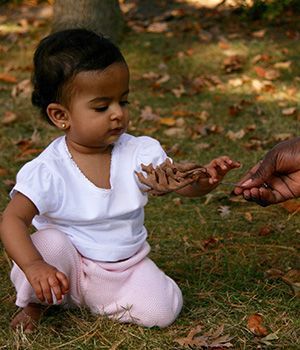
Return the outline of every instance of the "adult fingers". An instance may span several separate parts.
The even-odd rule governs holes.
[[[239,195],[243,193],[245,189],[252,187],[248,181],[251,180],[252,182],[252,177],[255,172],[256,174],[256,172],[260,165],[260,162],[255,165],[243,175],[241,179],[237,182],[237,186],[234,188],[233,193],[237,195]],[[252,186],[255,187],[257,186]]]

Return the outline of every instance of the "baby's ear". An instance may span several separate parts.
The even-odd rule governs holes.
[[[63,130],[65,130],[69,128],[69,120],[67,112],[65,108],[65,107],[58,103],[50,103],[47,108],[47,113],[49,117],[53,123],[55,125],[59,128]]]

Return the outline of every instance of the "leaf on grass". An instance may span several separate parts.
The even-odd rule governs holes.
[[[167,117],[163,118],[159,118],[161,119],[159,121],[161,125],[172,126],[174,126],[176,123],[176,119],[171,117]]]
[[[282,109],[282,111],[281,111],[284,116],[292,116],[297,114],[297,108],[295,107],[290,107]]]
[[[166,74],[162,75],[157,81],[156,79],[155,86],[159,87],[161,84],[165,83],[170,80],[170,76],[169,74]]]
[[[8,170],[4,168],[0,168],[0,176],[6,176],[8,174]]]
[[[223,61],[223,69],[224,69],[226,73],[236,72],[242,70],[244,65],[245,60],[242,56],[238,55],[231,55],[233,56],[226,57]]]
[[[246,221],[251,222],[253,221],[253,217],[251,212],[245,212],[244,216],[246,220]]]
[[[183,85],[182,84],[180,85],[176,88],[174,88],[171,90],[174,95],[178,98],[180,98],[184,93],[185,95],[186,91]]]
[[[7,83],[15,83],[17,82],[17,78],[16,77],[11,75],[7,73],[0,73],[0,81]]]
[[[291,68],[292,62],[293,61],[287,61],[283,62],[278,62],[273,65],[274,68],[276,69],[280,69],[287,70]]]
[[[9,111],[6,111],[4,114],[4,115],[1,120],[1,122],[3,125],[7,125],[12,123],[13,122],[17,119],[17,115],[13,112]]]
[[[261,343],[267,346],[273,346],[273,344],[271,342],[275,340],[278,340],[279,338],[276,333],[271,333],[266,336],[260,339],[260,343]]]
[[[229,130],[226,135],[229,139],[233,141],[241,139],[245,136],[246,133],[245,130],[242,129],[236,132],[232,132],[234,131]]]
[[[163,33],[167,31],[168,29],[168,24],[165,22],[155,22],[157,23],[153,23],[148,26],[147,31],[151,33]]]
[[[279,204],[290,213],[298,213],[300,210],[300,201],[296,200],[289,200]]]
[[[151,72],[144,73],[142,76],[142,78],[149,80],[153,80],[158,79],[160,75],[157,73],[150,71]]]
[[[259,336],[266,336],[268,333],[267,329],[262,325],[263,321],[263,317],[259,314],[257,313],[249,316],[247,322],[247,327],[254,335]]]
[[[214,246],[219,243],[219,239],[215,237],[211,237],[205,240],[201,241],[201,246],[202,244],[203,248],[206,248],[210,246]]]
[[[267,30],[266,29],[262,29],[257,31],[252,32],[252,36],[256,38],[263,38],[265,35]]]
[[[300,297],[300,269],[291,269],[286,272],[283,271],[279,269],[271,268],[264,273],[268,277],[266,278],[275,279],[280,279],[290,287],[295,297]]]
[[[228,206],[220,206],[219,208],[218,206],[218,211],[221,217],[224,218],[229,216],[230,214],[230,207]]]
[[[183,137],[187,136],[187,134],[185,130],[183,129],[185,128],[174,127],[172,127],[164,131],[164,133],[166,136],[173,137]]]
[[[282,281],[289,285],[293,292],[296,297],[300,297],[300,269],[291,269],[285,274],[281,277]]]
[[[254,69],[256,73],[258,76],[268,80],[275,80],[279,78],[280,76],[280,72],[276,69],[271,69],[273,68],[268,69],[264,69],[264,68],[259,66],[255,66]]]
[[[233,338],[228,335],[222,335],[224,330],[224,326],[222,325],[215,330],[211,330],[207,332],[202,335],[199,335],[202,330],[202,326],[199,325],[192,329],[191,329],[187,336],[188,337],[175,339],[175,342],[186,348],[209,349],[220,349],[218,350],[229,348],[233,346],[229,341]]]
[[[273,137],[276,142],[287,140],[293,137],[293,134],[291,133],[278,133],[280,134],[275,134]]]
[[[141,120],[142,122],[147,121],[159,121],[160,119],[160,117],[156,114],[155,114],[150,106],[145,106],[145,107],[141,112]]]
[[[11,94],[12,97],[14,98],[18,97],[22,97],[26,98],[30,96],[32,91],[32,87],[31,84],[30,79],[25,79],[13,87]]]
[[[272,231],[271,227],[267,226],[264,226],[260,228],[259,231],[259,236],[265,236],[269,235]]]

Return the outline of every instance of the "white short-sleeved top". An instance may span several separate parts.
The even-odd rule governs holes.
[[[143,187],[139,182],[134,171],[140,171],[140,163],[158,165],[166,159],[166,154],[157,140],[146,136],[136,137],[124,133],[115,144],[112,151],[110,175],[110,189],[103,189],[96,186],[84,176],[73,160],[68,150],[64,136],[55,139],[38,157],[24,165],[18,173],[16,184],[11,193],[12,197],[17,190],[23,194],[33,202],[39,212],[32,222],[36,229],[56,228],[66,233],[79,252],[84,256],[91,259],[101,261],[116,261],[128,258],[136,253],[146,240],[147,232],[144,226],[144,207],[147,202],[147,195],[142,191]]]

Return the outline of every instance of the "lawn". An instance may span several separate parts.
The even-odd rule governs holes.
[[[294,287],[299,286],[300,259],[299,254],[299,201],[263,208],[231,195],[232,186],[221,185],[205,197],[194,199],[180,198],[173,194],[161,197],[151,197],[145,211],[152,259],[179,284],[184,296],[184,307],[177,321],[166,329],[145,329],[132,325],[123,325],[91,315],[87,310],[63,310],[55,307],[48,310],[36,333],[30,335],[9,330],[9,321],[17,310],[14,304],[15,294],[9,279],[10,264],[1,246],[0,265],[2,282],[0,292],[0,349],[73,349],[148,350],[224,348],[226,344],[233,349],[299,349],[300,337],[300,301],[290,284],[275,276],[274,268],[285,273],[292,269],[299,275]],[[253,165],[277,142],[299,135],[300,110],[299,106],[300,32],[299,16],[286,12],[278,22],[250,21],[228,10],[209,10],[196,7],[196,2],[160,2],[169,8],[163,8],[163,15],[147,17],[130,13],[125,14],[129,27],[120,46],[131,69],[130,113],[131,118],[130,132],[135,135],[147,135],[157,138],[171,157],[177,160],[191,160],[204,164],[216,156],[226,154],[242,163],[243,167],[230,173],[225,181],[237,181],[248,168]],[[46,123],[30,105],[30,89],[31,57],[36,43],[51,30],[50,6],[43,4],[36,7],[0,5],[0,147],[0,212],[4,209],[18,169],[26,162],[36,156],[59,132]],[[33,19],[29,13],[43,9],[42,15]],[[248,319],[259,321],[252,328]],[[200,346],[200,340],[206,340],[207,346]]]

